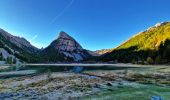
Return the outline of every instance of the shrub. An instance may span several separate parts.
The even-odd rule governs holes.
[[[148,64],[153,64],[154,62],[152,58],[150,57],[148,57],[147,60]]]

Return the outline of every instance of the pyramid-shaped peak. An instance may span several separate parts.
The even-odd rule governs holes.
[[[62,30],[59,34],[59,37],[57,38],[73,38],[65,32],[63,31]]]
[[[66,32],[62,31],[61,30],[60,35],[68,35]]]
[[[65,32],[63,31],[62,30],[59,34],[58,38],[51,43],[50,46],[51,47],[53,47],[61,51],[69,51],[80,50],[81,51],[83,49],[79,43],[72,37]]]

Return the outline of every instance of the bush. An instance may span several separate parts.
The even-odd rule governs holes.
[[[153,64],[154,62],[152,58],[150,57],[148,57],[147,60],[148,64]]]

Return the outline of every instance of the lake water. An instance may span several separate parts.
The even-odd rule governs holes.
[[[53,72],[73,72],[78,73],[82,71],[90,71],[105,70],[120,70],[133,69],[137,69],[133,67],[124,67],[118,66],[120,67],[114,66],[116,67],[111,66],[113,67],[109,66],[43,66],[39,65],[41,66],[12,66],[2,69],[0,69],[0,76],[1,80],[3,78],[9,78],[14,77],[18,76],[17,77],[25,75],[39,74]]]

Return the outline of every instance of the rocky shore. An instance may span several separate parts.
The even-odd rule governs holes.
[[[17,78],[8,79],[4,80],[0,80],[0,99],[3,99],[7,98],[12,100],[13,99],[34,99],[39,99],[43,98],[54,100],[58,99],[62,99],[77,98],[82,96],[89,95],[94,92],[95,92],[95,88],[93,91],[93,88],[97,87],[97,84],[106,84],[107,82],[98,77],[94,77],[80,74],[70,73],[58,73],[48,74],[47,72],[47,74],[32,76],[28,76]]]

